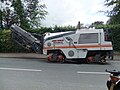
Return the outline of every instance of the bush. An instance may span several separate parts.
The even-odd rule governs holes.
[[[13,52],[29,52],[25,50],[25,49],[18,45],[13,42],[10,35],[11,33],[11,31],[9,30],[4,30],[2,31],[1,29],[0,34],[0,52],[4,53],[8,52],[7,53],[11,52],[15,53]]]
[[[116,25],[103,25],[96,27],[99,28],[106,28],[110,30],[113,44],[113,47],[115,51],[120,51],[120,24]]]
[[[111,26],[110,28],[112,32],[113,44],[114,50],[116,51],[120,51],[120,26],[116,25],[117,26]]]

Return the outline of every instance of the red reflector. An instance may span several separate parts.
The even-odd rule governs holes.
[[[60,43],[64,41],[65,40],[52,40],[53,43]]]
[[[108,40],[108,35],[106,35],[105,38],[105,40]]]

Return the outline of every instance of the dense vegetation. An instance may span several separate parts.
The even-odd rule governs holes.
[[[116,24],[118,25],[100,25],[95,28],[102,28],[109,29],[111,38],[113,45],[114,50],[116,51],[120,51],[120,24]]]
[[[10,30],[3,30],[5,31],[0,30],[0,52],[2,52],[6,53],[7,51],[7,53],[12,52],[29,52],[27,51],[23,48],[14,43],[11,38],[10,34]]]
[[[107,11],[106,9],[107,16],[110,17],[110,18],[107,23],[109,25],[108,29],[109,27],[112,31],[113,42],[114,46],[114,50],[120,51],[120,0],[105,0],[105,6],[110,7],[110,9],[109,7]],[[107,25],[106,26],[107,28]]]
[[[24,29],[29,29],[39,27],[41,26],[41,20],[44,19],[45,19],[45,17],[47,14],[46,8],[45,4],[41,4],[40,1],[41,0],[0,0],[0,28],[3,29],[9,29],[11,25],[15,23],[16,24],[23,28]]]

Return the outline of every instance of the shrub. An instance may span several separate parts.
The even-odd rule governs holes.
[[[8,52],[7,53],[11,52],[15,53],[13,52],[29,52],[20,46],[14,43],[12,39],[11,38],[10,33],[11,35],[11,31],[9,30],[2,30],[4,31],[0,31],[0,52],[4,53]]]

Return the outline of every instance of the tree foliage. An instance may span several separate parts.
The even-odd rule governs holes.
[[[21,27],[24,29],[29,28],[29,25],[27,20],[25,14],[24,8],[22,3],[21,0],[13,0],[12,3],[12,5],[13,7],[18,20],[17,24],[18,23],[20,24],[20,28]]]
[[[26,50],[13,42],[10,36],[10,32],[11,34],[10,30],[1,30],[0,33],[0,52],[6,53],[7,51],[7,53],[14,52],[30,52]]]
[[[40,27],[41,23],[40,25],[41,22],[39,22],[43,19],[45,19],[45,15],[48,13],[43,9],[46,8],[45,4],[43,4],[43,5],[39,3],[39,0],[24,0],[25,5],[23,6],[25,6],[25,10],[26,16],[31,27]]]
[[[112,33],[113,40],[114,50],[119,51],[120,51],[120,46],[119,48],[120,44],[120,0],[105,0],[105,6],[106,6],[110,9],[106,11],[108,16],[110,17],[110,18],[107,23],[109,24],[104,27],[107,28],[107,27],[111,29]]]
[[[109,7],[110,9],[106,11],[108,16],[110,17],[109,22],[108,20],[108,24],[120,24],[120,0],[106,0],[105,2],[105,6]]]
[[[2,4],[4,1],[5,0],[0,0],[1,5],[0,8],[0,28],[3,29],[2,20],[3,16],[2,18],[3,15],[2,14]]]
[[[96,28],[100,26],[103,26],[104,24],[104,22],[102,21],[96,21],[94,22],[89,26],[90,28],[95,27]]]
[[[27,29],[36,27],[40,27],[40,23],[42,22],[39,22],[43,19],[45,19],[46,14],[47,16],[47,11],[44,9],[46,8],[45,4],[40,4],[40,1],[38,0],[0,0],[1,5],[0,8],[0,27],[2,28],[3,26],[7,28],[10,28],[11,24],[15,23],[16,24],[20,26],[24,29]]]
[[[15,18],[14,12],[10,11],[10,9],[6,7],[7,8],[3,10],[3,19],[2,19],[4,23],[4,29],[9,29],[12,24],[16,21],[17,21]]]

